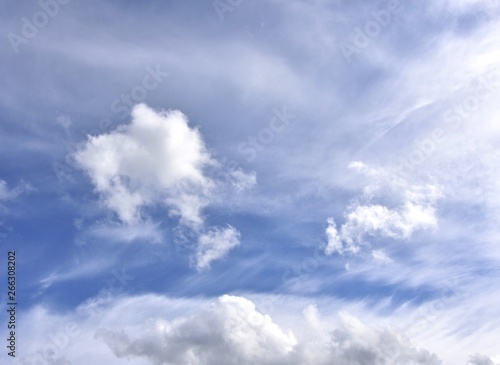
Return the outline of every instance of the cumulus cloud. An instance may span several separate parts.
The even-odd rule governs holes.
[[[143,104],[137,104],[132,111],[132,120],[130,124],[125,124],[108,133],[89,137],[85,144],[74,155],[75,160],[89,176],[105,207],[115,213],[121,222],[129,226],[142,227],[147,220],[146,208],[160,204],[164,205],[172,216],[179,217],[181,223],[199,234],[199,246],[196,255],[198,269],[208,268],[213,260],[223,257],[229,250],[239,244],[239,232],[232,227],[225,229],[214,228],[206,230],[202,210],[212,202],[220,184],[229,183],[239,191],[250,188],[256,183],[255,173],[248,174],[239,169],[230,169],[221,175],[230,177],[223,183],[212,177],[218,174],[212,170],[224,167],[210,155],[198,130],[189,126],[187,117],[178,110],[156,111]]]
[[[471,356],[467,364],[470,365],[495,365],[495,364],[492,359],[487,356],[479,354],[475,354]]]
[[[271,318],[256,311],[254,304],[245,298],[224,295],[211,309],[186,318],[179,318],[170,322],[159,319],[144,337],[132,340],[126,335],[101,329],[97,332],[97,336],[103,339],[118,357],[132,357],[141,356],[149,358],[153,363],[192,364],[221,364],[252,363],[267,364],[278,363],[292,351],[297,341],[291,333],[285,333],[273,322]]]
[[[309,328],[306,335],[298,337],[290,330],[286,331],[279,327],[270,316],[260,313],[252,302],[244,298],[226,295],[219,298],[210,310],[200,312],[188,317],[181,317],[170,321],[156,320],[144,334],[136,338],[130,338],[126,333],[101,329],[97,330],[96,337],[103,340],[119,358],[146,358],[155,364],[201,364],[205,365],[234,364],[318,365],[335,363],[342,365],[379,364],[423,364],[432,365],[441,363],[437,356],[425,350],[415,348],[408,340],[387,328],[371,328],[347,313],[340,313],[340,325],[336,328],[332,328],[319,321],[319,314],[314,306],[309,306],[304,312]]]
[[[240,233],[233,226],[229,226],[226,228],[220,228],[216,227],[199,237],[196,255],[196,266],[198,270],[201,270],[209,268],[212,261],[219,259],[225,256],[228,251],[240,244]]]
[[[189,127],[187,118],[179,111],[167,111],[157,112],[142,103],[132,109],[132,120],[131,124],[121,125],[112,132],[95,136],[89,136],[87,143],[75,155],[76,161],[90,176],[97,192],[101,195],[105,206],[116,213],[122,222],[133,223],[141,219],[141,208],[160,202],[168,204],[172,213],[180,216],[181,220],[188,224],[197,225],[202,223],[201,210],[206,204],[209,192],[213,186],[213,181],[205,175],[204,171],[213,161],[206,148],[198,130]]]
[[[432,228],[437,226],[436,203],[441,194],[438,188],[432,184],[420,185],[410,184],[400,177],[378,169],[372,169],[361,162],[352,162],[349,167],[365,174],[371,179],[371,184],[365,187],[363,196],[353,202],[344,213],[345,221],[339,229],[332,217],[327,220],[328,226],[326,230],[327,242],[325,253],[330,255],[336,252],[340,254],[357,254],[363,245],[367,245],[366,238],[378,236],[396,239],[408,239],[418,230]],[[372,202],[378,197],[392,202],[390,206]]]

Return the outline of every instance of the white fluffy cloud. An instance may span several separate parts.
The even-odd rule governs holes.
[[[122,222],[133,223],[141,220],[141,208],[161,202],[168,204],[172,213],[178,215],[183,222],[192,225],[202,224],[201,210],[207,203],[208,195],[214,183],[203,171],[213,162],[198,131],[189,127],[187,119],[180,111],[167,111],[157,112],[142,103],[133,107],[131,124],[121,125],[114,131],[96,136],[90,136],[85,146],[75,154],[76,161],[90,176],[97,192],[101,195],[105,206],[116,213]]]
[[[276,324],[272,318],[257,311],[254,304],[245,298],[224,295],[210,309],[188,317],[182,317],[169,321],[159,319],[152,323],[146,333],[133,339],[125,333],[103,329],[97,330],[97,337],[103,340],[119,358],[147,358],[154,364],[197,364],[204,365],[235,364],[318,365],[335,363],[340,365],[381,364],[441,364],[440,360],[434,355],[425,350],[416,349],[409,341],[388,328],[371,328],[347,313],[340,313],[340,325],[336,328],[332,328],[321,322],[316,308],[312,306],[305,309],[305,333],[298,337],[290,330],[285,331]]]
[[[349,167],[365,174],[371,179],[371,184],[365,187],[363,196],[352,203],[344,213],[345,223],[338,229],[333,217],[327,220],[328,226],[326,230],[327,242],[325,253],[329,255],[337,252],[341,254],[357,254],[363,245],[367,245],[366,238],[375,236],[388,237],[395,239],[409,239],[416,230],[437,227],[436,202],[441,195],[439,189],[435,186],[430,184],[424,185],[411,185],[402,178],[388,172],[369,168],[361,162],[352,162]],[[392,201],[391,207],[373,202],[377,197]],[[384,254],[385,260],[389,259]]]
[[[240,244],[240,234],[233,226],[229,226],[226,228],[220,228],[216,227],[199,237],[196,255],[196,266],[198,270],[201,270],[209,268],[212,261],[219,259],[225,256],[228,251]]]
[[[224,183],[209,176],[211,171],[225,168],[211,157],[198,130],[189,126],[186,116],[179,111],[156,111],[143,104],[137,104],[132,111],[132,120],[130,124],[121,125],[114,131],[96,136],[89,136],[87,143],[74,154],[76,161],[90,177],[103,205],[117,215],[120,221],[129,226],[142,227],[147,220],[144,209],[159,204],[166,206],[170,214],[179,217],[182,224],[194,230],[199,236],[199,246],[196,253],[196,266],[200,269],[208,268],[211,262],[222,257],[232,248],[239,244],[239,232],[232,227],[225,229],[216,228],[206,229],[201,211],[215,199],[218,187],[225,183],[235,187],[238,191],[250,188],[256,183],[255,174],[248,174],[239,169],[230,169],[221,175],[229,177]]]

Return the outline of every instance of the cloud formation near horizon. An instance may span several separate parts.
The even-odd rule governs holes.
[[[205,365],[234,364],[249,365],[253,364],[272,365],[325,365],[333,363],[343,365],[380,364],[437,365],[442,363],[436,356],[425,350],[415,348],[408,340],[387,328],[371,328],[347,313],[340,313],[340,327],[331,329],[320,321],[318,311],[313,305],[305,309],[306,333],[298,337],[291,331],[280,328],[269,315],[263,314],[256,310],[254,303],[242,297],[224,295],[208,310],[186,317],[177,318],[171,321],[158,320],[151,324],[144,335],[138,338],[131,338],[126,334],[103,329],[97,331],[96,336],[104,341],[119,358],[132,358],[141,357],[149,359],[153,364],[175,364],[182,365],[201,364]]]

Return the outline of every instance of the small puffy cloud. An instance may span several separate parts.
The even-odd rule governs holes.
[[[388,256],[384,250],[380,249],[378,250],[373,250],[371,254],[373,259],[376,260],[374,261],[381,264],[385,264],[393,262],[393,260]]]
[[[240,244],[240,233],[233,226],[229,226],[226,228],[215,227],[199,237],[196,255],[196,266],[198,270],[203,270],[209,268],[212,261],[222,258],[233,248]]]
[[[191,227],[200,228],[203,224],[202,209],[210,203],[218,182],[209,176],[209,170],[222,166],[210,155],[198,130],[189,126],[187,117],[178,110],[156,111],[143,104],[137,104],[132,111],[132,120],[130,124],[121,125],[115,130],[108,133],[89,137],[85,145],[75,153],[74,158],[79,165],[90,177],[97,193],[101,196],[103,205],[117,214],[121,221],[128,224],[134,224],[143,219],[143,208],[161,203],[168,207],[170,214],[180,217],[181,222]],[[225,174],[230,177],[230,183],[239,190],[247,189],[255,184],[255,173],[248,174],[239,169],[229,169]]]
[[[355,254],[359,252],[362,245],[367,245],[366,238],[376,236],[397,239],[409,239],[415,231],[437,227],[436,203],[441,194],[438,188],[432,184],[422,185],[413,185],[400,178],[382,170],[372,169],[361,162],[354,162],[348,166],[358,172],[365,173],[371,180],[371,184],[365,187],[363,196],[352,203],[344,213],[345,221],[339,229],[332,217],[327,220],[328,226],[326,230],[327,242],[325,253],[330,255],[336,252],[340,254]],[[372,202],[378,197],[393,201],[390,207]]]
[[[123,331],[119,332],[103,329],[97,330],[96,337],[103,340],[119,358],[146,358],[155,364],[193,364],[214,365],[218,364],[318,365],[336,364],[345,365],[374,364],[411,364],[436,365],[441,363],[437,356],[425,350],[415,348],[407,339],[388,328],[372,328],[347,313],[340,313],[340,325],[333,327],[321,320],[317,308],[310,305],[303,311],[309,329],[297,336],[290,330],[286,331],[279,327],[270,316],[260,313],[252,302],[244,298],[226,295],[219,298],[212,308],[187,317],[181,317],[168,321],[161,319],[154,321],[142,335],[131,338]]]
[[[168,210],[170,215],[179,217],[180,223],[194,231],[199,238],[199,246],[196,252],[196,265],[199,270],[210,267],[211,262],[222,257],[232,248],[239,244],[239,233],[234,227],[206,229],[202,213],[203,209],[216,200],[216,196],[226,185],[234,187],[237,192],[249,188],[256,184],[255,173],[248,174],[237,168],[227,168],[213,158],[208,151],[198,130],[189,126],[187,117],[179,111],[173,110],[157,112],[144,104],[137,104],[132,111],[132,120],[130,124],[125,124],[108,133],[95,136],[89,136],[87,141],[73,156],[78,165],[89,175],[103,206],[115,213],[121,222],[132,229],[143,227],[149,221],[144,209],[162,203]],[[156,241],[160,241],[156,233],[152,236]],[[224,176],[226,181],[219,181],[219,176]]]
[[[212,161],[198,130],[189,127],[187,118],[179,111],[167,111],[157,112],[144,104],[139,104],[132,109],[132,120],[131,124],[121,125],[110,133],[89,137],[85,145],[75,155],[75,160],[89,175],[105,206],[116,213],[122,222],[131,223],[141,220],[141,208],[163,201],[171,208],[171,212],[180,216],[181,220],[187,224],[198,225],[202,223],[201,210],[206,204],[208,194],[214,183],[205,175],[204,170]]]

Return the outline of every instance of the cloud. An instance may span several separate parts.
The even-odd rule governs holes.
[[[283,332],[271,319],[255,310],[255,304],[244,298],[225,295],[221,297],[211,309],[186,318],[179,318],[170,322],[159,319],[144,337],[132,340],[125,335],[105,330],[99,330],[96,335],[103,339],[119,358],[142,356],[151,359],[153,363],[198,364],[210,364],[253,363],[265,364],[278,363],[291,352],[296,341],[292,334]]]
[[[248,174],[237,168],[227,168],[213,158],[208,151],[198,130],[190,127],[186,116],[179,111],[173,110],[157,112],[144,104],[137,104],[132,111],[132,123],[121,125],[115,130],[108,133],[95,136],[89,136],[87,142],[74,155],[76,161],[90,177],[103,205],[116,214],[120,221],[126,225],[127,233],[119,227],[113,227],[127,236],[150,238],[157,242],[162,241],[152,223],[148,223],[146,209],[160,204],[167,207],[170,215],[179,217],[180,223],[190,228],[199,236],[198,240],[199,246],[196,251],[196,265],[199,270],[209,268],[211,262],[222,257],[232,248],[238,245],[240,236],[239,232],[231,226],[225,229],[205,227],[202,211],[205,207],[216,200],[216,195],[227,185],[232,187],[238,192],[251,187],[256,183],[255,173]],[[118,237],[112,230],[101,226],[93,229],[96,233],[103,232]],[[153,226],[146,235],[136,231],[149,226]],[[224,182],[216,176],[225,176]]]
[[[138,241],[144,241],[146,240],[151,243],[162,243],[165,238],[161,235],[161,231],[158,224],[148,220],[139,223],[124,226],[120,224],[113,224],[109,223],[105,224],[94,224],[93,226],[83,233],[79,241],[83,243],[90,239],[96,239],[94,238],[104,239],[109,242],[128,242],[130,243]]]
[[[21,183],[15,187],[11,189],[8,188],[7,182],[1,179],[0,180],[0,202],[3,201],[8,201],[13,200],[20,196],[21,194],[29,192],[35,190],[29,184],[24,182],[25,181],[21,181]]]
[[[494,354],[497,348],[498,326],[490,320],[497,311],[487,300],[498,295],[498,289],[488,297],[471,294],[466,290],[466,297],[448,301],[446,305],[431,302],[433,308],[403,306],[388,316],[373,308],[373,303],[340,300],[331,298],[317,298],[290,296],[271,297],[265,294],[240,296],[224,295],[217,299],[189,298],[174,298],[156,294],[147,294],[131,296],[104,294],[80,304],[74,311],[59,313],[40,304],[26,311],[19,329],[25,334],[26,347],[18,360],[25,363],[36,363],[36,359],[66,359],[75,365],[88,364],[90,359],[94,363],[120,364],[126,359],[132,365],[163,364],[235,364],[304,365],[419,364],[442,364],[465,364],[470,353]],[[474,365],[490,364],[485,356],[475,355],[470,358]],[[274,302],[274,309],[262,310],[264,303]],[[492,309],[496,310],[481,318],[475,315]],[[464,316],[463,299],[465,299],[468,316]],[[88,354],[87,348],[93,348],[92,354]]]
[[[378,250],[373,250],[371,254],[373,259],[377,262],[381,264],[390,263],[394,261],[386,254],[384,250],[380,249]]]
[[[326,230],[327,242],[325,253],[330,255],[336,252],[340,254],[357,254],[363,245],[368,245],[366,237],[387,237],[395,239],[409,239],[415,231],[425,229],[437,227],[436,204],[437,199],[441,197],[441,193],[437,187],[431,184],[419,185],[410,184],[400,177],[380,169],[371,169],[361,162],[352,162],[349,167],[365,174],[370,178],[371,184],[365,187],[363,196],[352,203],[344,213],[345,221],[339,230],[333,218],[327,219],[328,225]],[[379,195],[389,201],[392,200],[391,207],[381,204],[371,203]]]
[[[344,248],[342,240],[337,229],[337,226],[333,218],[327,218],[328,226],[326,230],[327,240],[328,243],[325,249],[325,254],[331,254],[335,252],[343,252]],[[357,247],[353,247],[350,251],[357,251]]]
[[[385,2],[360,2],[360,6],[334,6],[327,2],[274,2],[281,7],[236,9],[231,15],[267,25],[258,35],[248,24],[232,31],[206,32],[214,27],[205,19],[217,18],[213,12],[195,11],[151,11],[151,7],[136,7],[129,13],[107,5],[101,10],[111,18],[132,17],[149,19],[140,32],[88,22],[84,12],[70,12],[61,24],[68,26],[45,29],[47,42],[37,42],[36,49],[49,64],[58,65],[61,59],[77,70],[85,64],[93,72],[75,72],[89,76],[88,82],[72,81],[60,73],[67,68],[51,67],[55,74],[47,73],[46,82],[36,86],[47,92],[29,93],[42,100],[35,104],[23,97],[22,72],[12,73],[10,86],[3,91],[6,105],[39,105],[48,110],[54,100],[72,115],[102,114],[109,111],[108,95],[117,95],[133,83],[139,69],[152,60],[162,59],[166,69],[179,76],[158,95],[181,103],[200,116],[209,111],[214,136],[223,129],[236,142],[254,132],[260,116],[251,114],[283,101],[314,122],[298,124],[263,153],[255,168],[268,173],[262,200],[277,201],[275,210],[269,214],[257,203],[253,212],[287,233],[275,239],[285,242],[292,240],[310,242],[295,232],[307,235],[303,220],[317,222],[335,213],[324,211],[326,197],[339,202],[344,197],[343,174],[332,173],[332,163],[343,165],[367,141],[365,126],[380,120],[394,126],[361,154],[384,164],[384,157],[410,157],[411,149],[437,124],[456,101],[464,105],[467,99],[450,92],[467,86],[473,77],[498,59],[498,53],[484,53],[484,58],[476,57],[480,50],[498,43],[498,27],[480,14],[481,32],[473,30],[475,13],[465,11],[460,20],[448,13],[432,11],[431,2],[404,4],[406,8],[350,66],[339,60],[337,46],[358,26],[364,26],[371,13],[384,9]],[[368,172],[369,182],[363,195],[349,204],[340,203],[341,213],[328,221],[327,234],[330,251],[349,254],[377,244],[413,238],[420,230],[436,227],[438,215],[431,189],[424,183],[382,181],[382,174]],[[432,283],[451,272],[471,270],[485,274],[480,280],[489,283],[484,292],[489,292],[496,282],[479,259],[497,253],[498,238],[478,225],[468,230],[464,222],[493,224],[499,220],[481,214],[483,204],[477,204],[476,196],[457,189],[446,189],[446,194],[469,199],[476,206],[460,204],[444,207],[461,217],[449,231],[461,239],[430,240],[421,246],[405,246],[404,259],[396,268],[384,269],[384,275],[392,280],[410,283],[421,277]],[[214,189],[187,178],[190,188],[158,184],[146,174],[132,175],[121,170],[118,176],[127,196],[113,187],[98,192],[104,205],[120,218],[119,211],[132,220],[144,221],[153,205],[162,205],[189,226],[200,227],[206,207],[212,201]],[[458,162],[471,186],[491,205],[498,202],[498,163],[492,157],[487,180],[474,181],[466,169],[475,164],[458,160],[453,150],[448,158],[442,158],[445,145],[441,143],[414,171],[426,176],[430,162],[440,162],[436,169],[455,180],[457,169],[450,162]],[[375,338],[381,331],[346,317],[347,325],[325,328],[325,353],[330,353],[331,330],[350,334],[369,345],[353,347],[368,354],[371,332]],[[496,328],[492,305],[499,298],[478,298],[484,304],[482,321],[471,320],[468,308],[463,306],[456,317],[445,324],[431,342],[437,343],[456,328],[451,326],[458,319]],[[317,292],[320,296],[347,295],[344,290],[332,290],[332,282],[343,278],[325,264],[309,276],[329,282],[328,290]],[[365,274],[372,281],[352,282],[359,295],[379,295],[377,278],[383,275],[370,267]],[[143,233],[142,226],[124,221],[131,230],[122,230],[120,226],[99,237],[134,236],[132,232]],[[496,138],[496,134],[477,113],[477,118],[467,120],[470,127]],[[131,311],[110,310],[119,319],[141,315],[148,306],[143,300]],[[300,331],[295,331],[303,359],[311,359],[317,349],[302,340]],[[304,257],[293,247],[285,247],[288,262],[294,265]],[[372,259],[385,262],[392,251],[375,247],[371,252]],[[94,82],[103,75],[121,83],[105,82],[97,95],[92,94]],[[322,331],[320,312],[309,309],[308,314],[317,331]],[[131,38],[144,41],[139,55],[133,47],[123,47]],[[197,167],[208,182],[215,180],[208,172],[212,165],[207,163]],[[485,348],[475,348],[479,337],[468,335],[475,344],[462,347],[490,355]],[[481,104],[493,125],[496,113],[492,105]],[[165,23],[190,31],[158,32]],[[200,231],[193,242],[223,228],[210,229]],[[152,21],[150,15],[171,17],[176,22]],[[146,280],[139,289],[159,288],[154,280]],[[265,252],[273,259],[282,254],[279,246]],[[123,325],[130,338],[143,338],[141,334]],[[95,42],[101,34],[113,34],[105,43]],[[447,1],[440,4],[460,4],[477,2],[469,0]],[[478,255],[481,241],[489,242],[482,255]],[[119,202],[110,208],[108,200],[114,194]],[[94,108],[96,101],[108,109],[101,112]],[[455,348],[435,345],[454,354]],[[256,259],[242,262],[242,266],[255,264]],[[233,52],[238,43],[245,52]],[[454,364],[468,361],[462,355]],[[93,363],[90,353],[83,363]],[[260,273],[273,268],[261,265]],[[241,34],[246,31],[254,33],[251,38]],[[43,52],[57,47],[59,53]],[[367,172],[362,164],[354,164],[362,171]],[[442,228],[444,218],[440,211],[439,220]],[[154,316],[163,315],[162,310],[155,310]],[[148,271],[154,272],[158,268],[150,265]],[[413,36],[419,27],[421,36]],[[187,35],[178,41],[178,33]],[[49,42],[52,34],[58,42]],[[424,292],[417,300],[426,300]],[[129,139],[138,140],[127,131]],[[47,87],[62,84],[65,88]],[[80,345],[84,350],[95,347]],[[294,226],[294,233],[285,228]]]
[[[56,123],[63,128],[63,129],[67,134],[73,124],[73,122],[70,116],[62,114],[56,118]]]
[[[470,365],[495,365],[495,364],[492,359],[487,356],[479,354],[473,354],[475,355],[471,356],[467,364]]]
[[[210,310],[203,311],[188,317],[183,317],[168,321],[157,319],[142,336],[132,339],[125,333],[100,328],[95,335],[104,341],[118,358],[147,358],[154,364],[174,363],[179,365],[186,364],[277,364],[290,365],[295,364],[316,365],[336,363],[341,365],[402,363],[409,364],[441,364],[437,356],[426,351],[414,348],[409,341],[387,328],[377,329],[369,327],[351,315],[344,313],[340,313],[340,326],[336,328],[329,328],[318,320],[317,308],[309,306],[304,312],[307,321],[310,325],[307,335],[297,339],[291,330],[285,331],[278,326],[270,316],[260,313],[252,302],[244,298],[226,295],[219,298]]]
[[[171,213],[179,216],[182,222],[196,226],[202,223],[201,210],[207,203],[209,193],[215,183],[206,176],[204,170],[213,162],[197,129],[190,128],[186,117],[180,111],[167,111],[157,112],[143,104],[133,107],[131,124],[121,125],[114,131],[96,136],[90,136],[84,147],[75,154],[76,161],[89,175],[105,206],[117,214],[120,220],[126,223],[134,223],[142,219],[142,208],[161,202],[168,205]]]
[[[230,183],[237,191],[241,191],[249,189],[257,183],[256,178],[256,173],[254,172],[250,173],[246,173],[241,169],[230,170],[226,177]]]
[[[240,244],[240,234],[233,226],[229,226],[226,228],[221,228],[215,227],[206,233],[201,235],[198,240],[198,245],[196,255],[196,266],[198,270],[201,270],[209,268],[212,261],[219,259],[225,256],[228,251]]]
[[[6,197],[7,199],[9,195],[9,191],[7,187],[7,183],[3,180],[0,180],[0,200],[6,200]]]

